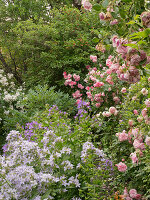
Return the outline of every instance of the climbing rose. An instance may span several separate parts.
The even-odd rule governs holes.
[[[111,20],[110,25],[113,25],[118,24],[118,20],[116,19],[112,21]]]
[[[128,122],[129,126],[133,126],[134,121],[133,120],[129,120]]]
[[[99,12],[99,16],[100,20],[104,20],[105,18],[105,13],[101,12],[100,14]]]
[[[147,136],[145,142],[149,147],[150,145],[150,137]]]
[[[150,107],[150,98],[148,99],[146,99],[145,102],[146,107]]]
[[[110,113],[113,114],[117,111],[115,107],[110,107],[109,110]]]
[[[141,91],[142,94],[146,96],[148,94],[148,90],[145,88],[144,87]]]
[[[136,109],[133,111],[134,115],[138,115],[138,111]]]
[[[135,189],[132,189],[129,191],[130,197],[135,198],[136,198],[137,192]]]
[[[90,58],[94,63],[97,62],[97,56],[90,55]]]
[[[127,166],[123,163],[121,162],[118,164],[115,165],[117,166],[119,171],[121,172],[125,172],[127,170]]]
[[[138,159],[136,155],[136,152],[133,153],[132,154],[131,152],[130,157],[132,161],[132,163],[136,163],[137,162],[138,164]]]
[[[84,1],[83,5],[84,9],[91,11],[92,7],[92,4],[88,1]]]
[[[120,142],[128,140],[128,133],[127,135],[124,129],[122,133],[119,133],[118,138]]]
[[[126,93],[127,89],[126,91],[126,88],[123,87],[121,91],[122,93]]]

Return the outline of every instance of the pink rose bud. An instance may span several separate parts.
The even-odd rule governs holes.
[[[120,172],[125,172],[127,170],[127,166],[123,163],[121,162],[118,164],[116,164],[117,167]]]
[[[126,91],[126,88],[123,87],[121,90],[122,93],[126,93],[127,89]]]
[[[105,18],[105,13],[101,12],[100,14],[99,12],[99,16],[100,20],[104,20]]]
[[[138,115],[138,111],[136,110],[133,111],[134,115]]]

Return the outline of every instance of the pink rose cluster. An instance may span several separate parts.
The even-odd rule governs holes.
[[[81,94],[79,89],[82,89],[80,90],[84,89],[84,86],[83,85],[79,83],[77,84],[78,81],[80,81],[80,76],[75,74],[73,74],[73,76],[70,74],[66,74],[68,73],[64,72],[63,75],[65,79],[65,83],[64,83],[66,87],[68,85],[72,88],[74,88],[75,84],[77,86],[78,90],[77,90],[72,94],[73,98],[77,99],[81,99],[79,100],[83,99],[81,98],[82,96],[82,92]]]
[[[119,39],[118,36],[114,35],[112,39],[113,47],[115,47],[117,52],[117,53],[121,55],[125,62],[122,66],[119,65],[119,61],[116,63],[114,62],[111,64],[116,65],[111,67],[112,68],[116,67],[115,68],[116,72],[121,80],[131,82],[129,83],[134,83],[139,81],[140,80],[140,76],[139,71],[136,67],[143,61],[145,61],[145,63],[143,65],[150,63],[150,56],[147,56],[145,52],[143,50],[139,50],[139,51],[128,46],[124,46],[127,44],[129,43],[129,42],[133,44],[136,42],[131,42],[125,39]]]
[[[65,86],[69,85],[71,88],[75,88],[74,87],[76,84],[78,88],[80,89],[84,89],[84,86],[81,84],[79,84],[77,85],[77,82],[80,81],[80,76],[75,74],[73,74],[73,76],[70,74],[67,75],[66,71],[65,73],[64,71],[63,75],[65,79],[66,79],[64,85],[65,83]],[[72,80],[73,77],[74,80]]]
[[[91,55],[90,56],[90,60],[92,60],[92,62],[96,63],[97,61],[97,56]]]
[[[138,199],[136,200],[141,199],[142,195],[141,197],[141,194],[138,194],[136,190],[137,189],[130,189],[129,193],[126,187],[125,187],[123,196],[125,200],[127,200]]]
[[[120,67],[119,61],[115,59],[111,56],[110,55],[106,61],[106,65],[109,67],[109,71],[110,69],[112,73],[116,73],[119,79],[123,81],[125,81],[131,83],[135,83],[139,81],[140,80],[140,76],[139,71],[135,66],[127,66],[126,64],[122,64]]]
[[[104,117],[110,117],[111,115],[115,115],[115,117],[118,113],[117,109],[115,107],[111,107],[110,106],[109,111],[106,112],[105,110],[102,114]]]
[[[101,106],[103,102],[108,103],[110,103],[110,99],[108,101],[108,97],[109,95],[109,99],[111,95],[112,98],[112,101],[116,104],[120,104],[120,99],[118,96],[122,97],[122,93],[118,90],[116,91],[116,85],[118,82],[119,81],[117,76],[115,72],[114,74],[111,69],[106,68],[108,67],[104,67],[100,70],[94,67],[95,68],[88,68],[89,71],[85,80],[85,81],[88,86],[85,88],[87,91],[86,93],[88,98],[96,107],[100,107]],[[112,114],[117,115],[117,111],[113,113],[109,112],[104,112],[103,114],[108,117],[112,115]],[[93,57],[90,58],[94,59]],[[116,92],[114,92],[115,90]]]
[[[116,137],[117,136],[119,141],[122,142],[128,140],[128,135],[124,129],[123,132],[119,133],[116,133]]]

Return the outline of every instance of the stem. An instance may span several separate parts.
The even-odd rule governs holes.
[[[11,188],[12,188],[11,184],[1,173],[0,175],[8,184]]]

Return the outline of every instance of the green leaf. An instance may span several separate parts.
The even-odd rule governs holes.
[[[120,16],[123,18],[127,17],[126,16],[126,14],[124,10],[125,9],[119,9]]]
[[[109,0],[105,0],[102,2],[102,6],[105,8],[107,8],[107,7],[109,4]]]
[[[141,15],[136,15],[135,17],[134,15],[134,20],[137,20],[140,16]]]
[[[135,24],[135,21],[131,20],[133,21],[131,21],[125,24]]]
[[[93,9],[97,11],[100,11],[101,10],[101,6],[99,4],[95,4],[94,6],[93,4]]]
[[[50,196],[51,191],[49,189],[42,197],[42,199],[48,198],[49,194]]]
[[[130,44],[124,44],[124,46],[128,46],[133,48],[138,49],[138,45],[136,44],[128,43]]]
[[[92,41],[95,43],[98,43],[99,41],[99,39],[95,37],[94,37]]]

